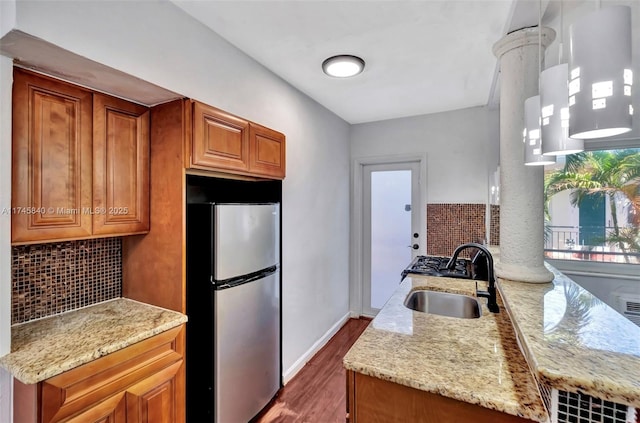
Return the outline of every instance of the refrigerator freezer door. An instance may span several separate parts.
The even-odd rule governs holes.
[[[241,422],[247,422],[253,417],[273,398],[280,386],[279,271],[260,279],[228,289],[214,291],[215,313],[214,345],[215,415],[215,423]]]
[[[219,281],[256,272],[278,264],[279,250],[279,204],[223,204],[215,206],[215,242],[214,246],[215,258],[214,278]]]

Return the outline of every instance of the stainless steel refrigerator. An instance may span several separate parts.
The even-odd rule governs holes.
[[[249,421],[272,399],[281,386],[280,293],[280,229],[279,204],[230,204],[200,203],[187,206],[187,350],[186,354],[187,376],[187,422],[239,423]]]

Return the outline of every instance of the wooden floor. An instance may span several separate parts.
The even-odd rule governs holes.
[[[370,319],[350,319],[280,392],[274,401],[253,422],[258,423],[344,423],[346,412],[346,373],[342,365],[342,360],[345,354],[369,324]]]

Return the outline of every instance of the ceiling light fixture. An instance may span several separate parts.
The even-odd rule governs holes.
[[[592,12],[570,27],[569,91],[569,107],[570,111],[569,136],[573,138],[587,139],[609,137],[631,131],[633,109],[631,99],[631,91],[633,79],[631,47],[631,9],[627,6],[611,6]]]
[[[342,78],[351,77],[361,73],[364,69],[365,64],[364,60],[359,57],[351,55],[338,55],[326,59],[322,64],[322,68],[325,74],[333,77]]]

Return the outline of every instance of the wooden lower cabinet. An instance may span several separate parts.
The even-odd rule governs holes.
[[[14,384],[14,420],[21,423],[81,422],[86,423],[102,422],[107,423],[181,423],[185,421],[184,324],[137,343],[34,385],[26,385],[16,380]]]
[[[530,420],[445,397],[351,371],[347,371],[347,423],[373,423],[377,422],[392,423],[408,423],[412,422],[423,423],[458,423],[463,422],[486,423],[520,423],[531,422]]]
[[[128,422],[126,403],[124,394],[119,394],[113,396],[106,400],[100,403],[90,407],[84,411],[67,420],[68,423],[123,423]]]
[[[178,411],[176,406],[177,384],[176,376],[179,369],[183,364],[182,360],[147,378],[127,389],[126,394],[127,416],[127,422],[146,423],[172,423],[180,420],[177,415]]]

